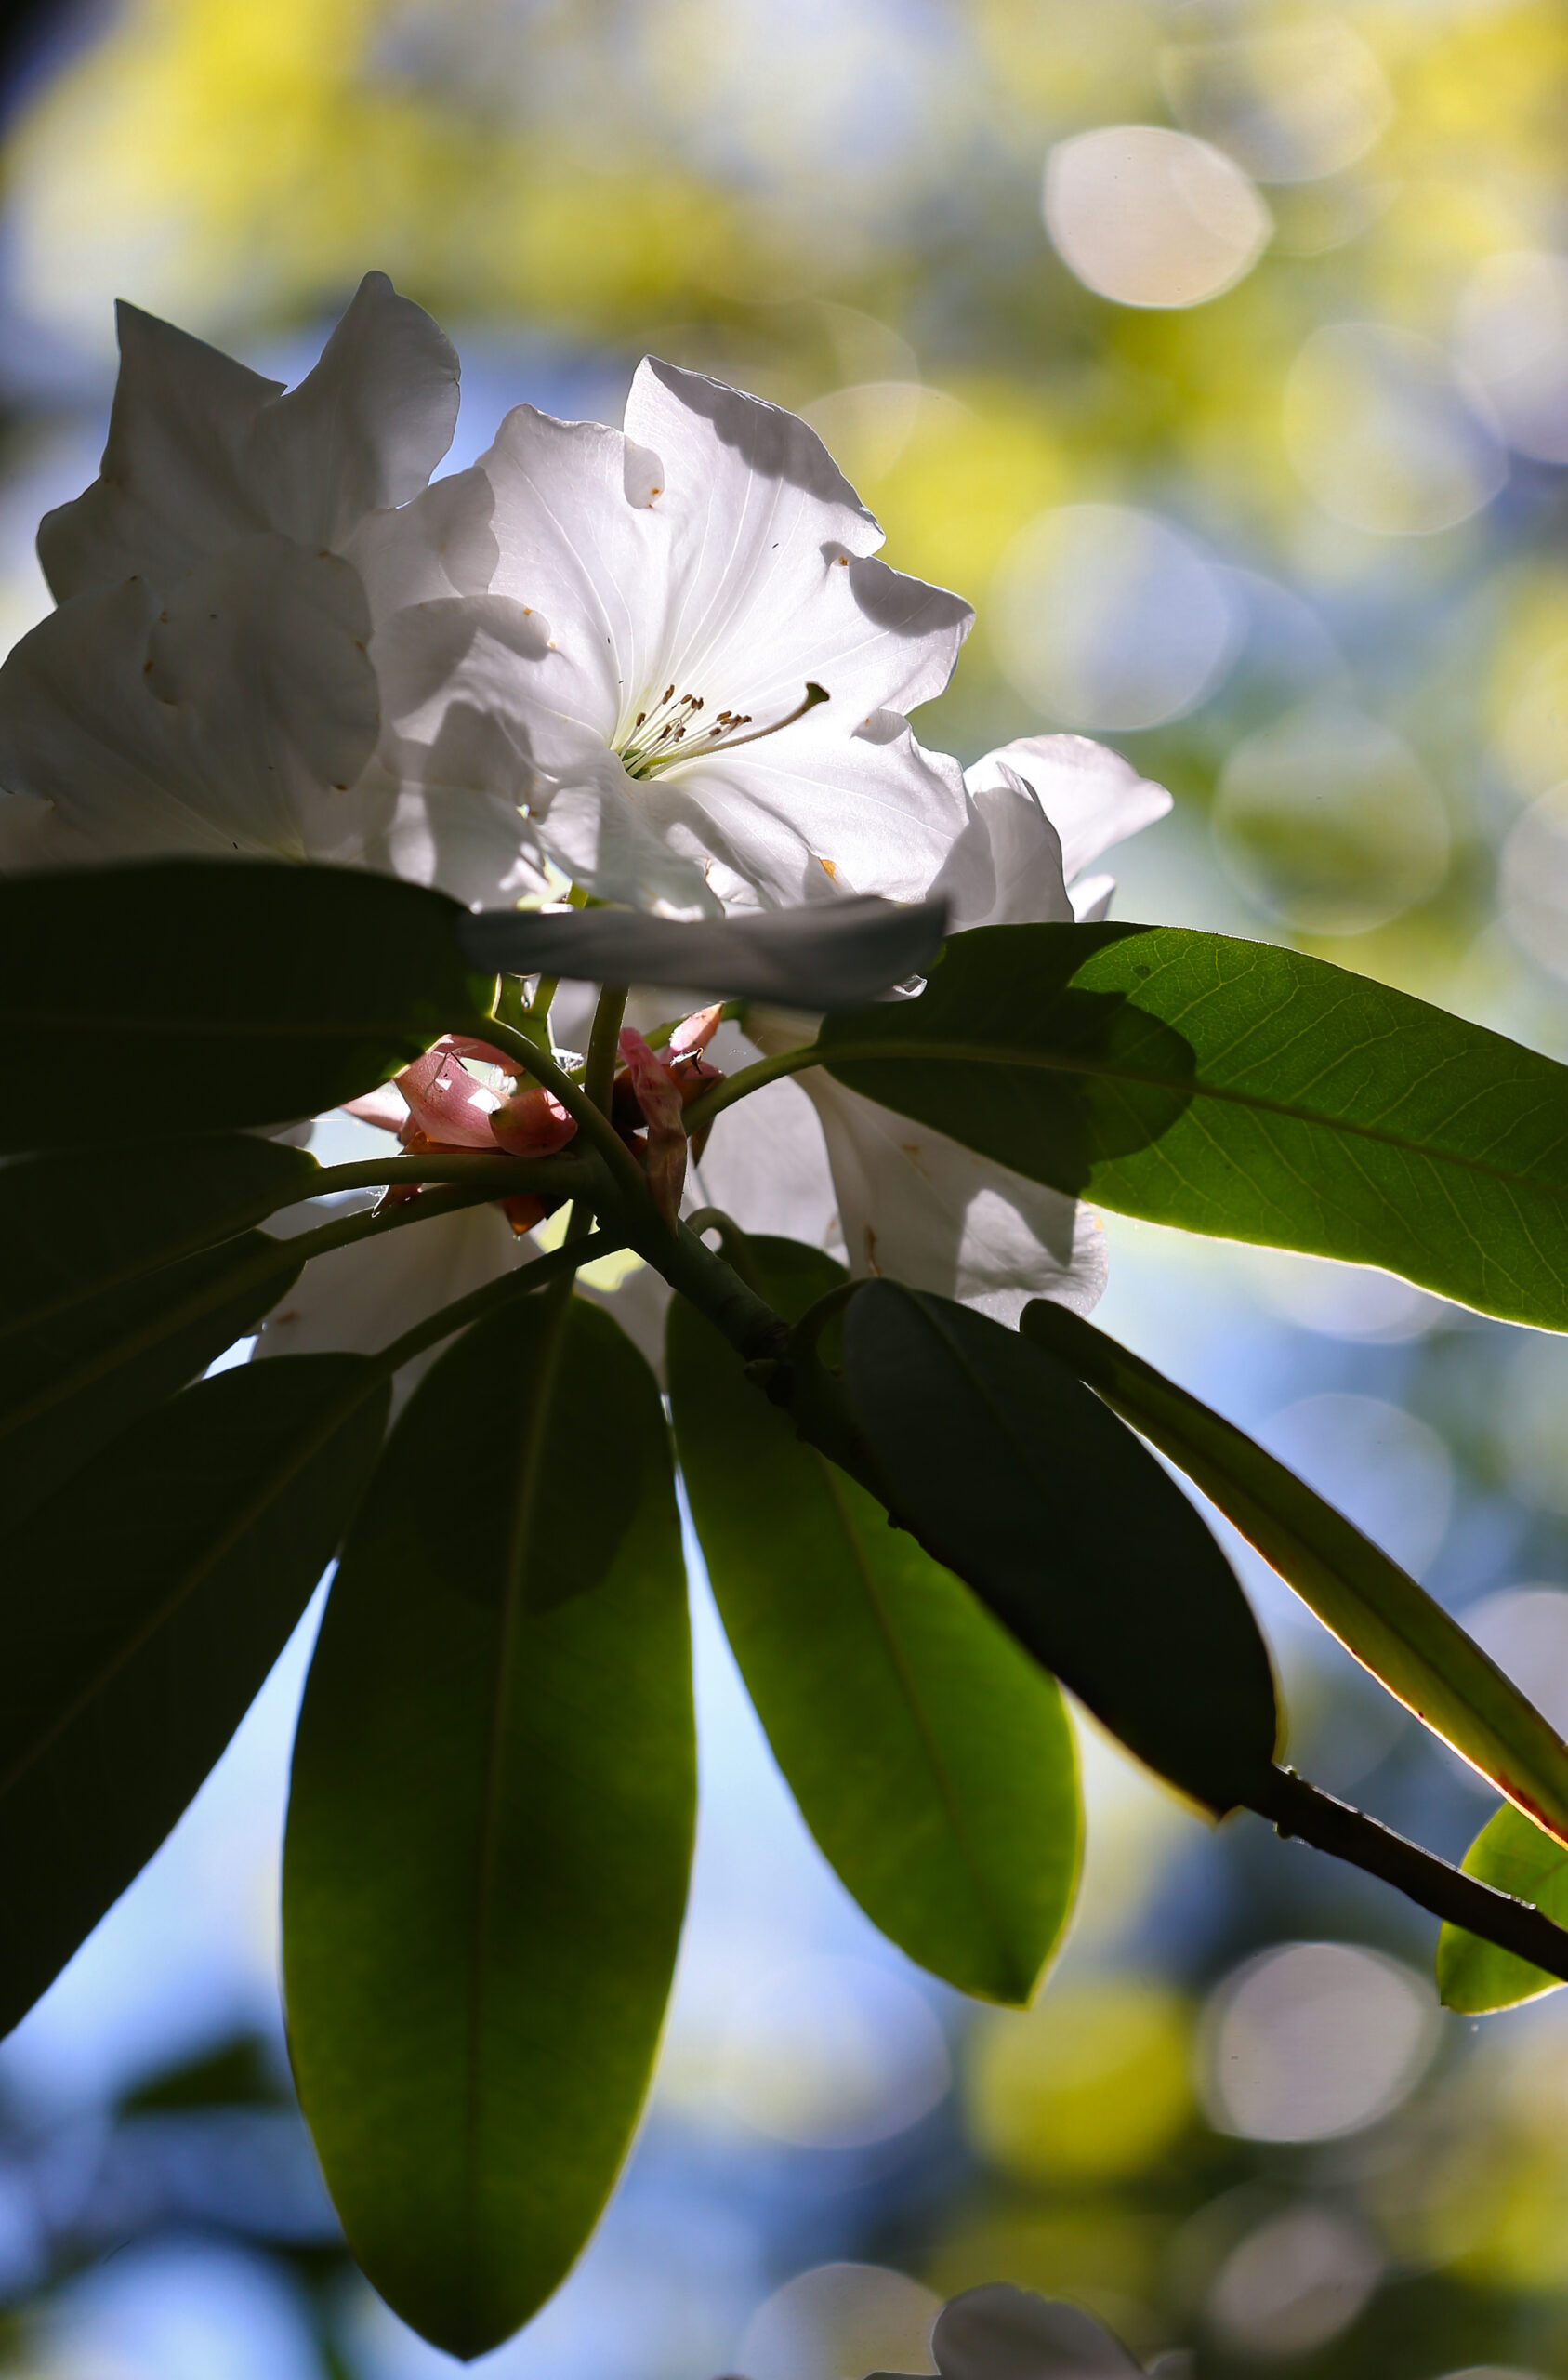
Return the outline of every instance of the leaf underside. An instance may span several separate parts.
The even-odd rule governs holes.
[[[844,1320],[844,1378],[853,1413],[897,1516],[972,1588],[1034,1658],[1070,1686],[1131,1751],[1186,1794],[1219,1813],[1266,1789],[1278,1727],[1272,1676],[1261,1635],[1235,1576],[1196,1510],[1134,1435],[1062,1363],[999,1325],[949,1301],[875,1281],[855,1293]]]
[[[1568,1068],[1413,998],[1299,952],[1180,929],[1103,924],[989,927],[952,937],[921,996],[829,1019],[816,1044],[831,1072],[848,1086],[1032,1178],[1128,1213],[1184,1229],[1377,1265],[1481,1311],[1555,1329],[1568,1329]]]
[[[384,1432],[388,1390],[365,1359],[313,1355],[237,1368],[198,1384],[133,1424],[94,1467],[90,1495],[70,1482],[10,1539],[0,1611],[0,2031],[17,2022],[161,1843],[221,1753],[297,1622],[363,1488]]]
[[[745,1384],[739,1360],[717,1329],[679,1299],[669,1307],[667,1370],[681,1466],[715,1599],[739,1666],[784,1776],[818,1844],[874,1922],[915,1960],[963,1990],[1011,2004],[1026,2003],[1071,1912],[1082,1841],[1073,1738],[1059,1691],[952,1574],[934,1563],[860,1485],[797,1436],[788,1416]],[[785,1239],[748,1238],[745,1249],[758,1289],[790,1322],[846,1276],[830,1257]]]
[[[1442,1606],[1361,1531],[1245,1434],[1065,1307],[1039,1300],[1027,1308],[1021,1326],[1024,1336],[1060,1357],[1194,1481],[1373,1675],[1501,1791],[1568,1839],[1568,1751],[1551,1726]]]
[[[404,2319],[448,2352],[473,2357],[519,2328],[559,2283],[593,2228],[625,2154],[650,2075],[683,1913],[694,1813],[695,1759],[684,1577],[667,1434],[652,1375],[613,1320],[583,1300],[531,1299],[459,1340],[421,1384],[396,1430],[339,1566],[308,1684],[295,1754],[284,1864],[284,1969],[291,2043],[301,2100],[351,2247],[370,2279]]]

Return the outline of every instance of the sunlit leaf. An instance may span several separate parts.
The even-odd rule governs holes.
[[[139,1414],[182,1387],[256,1325],[297,1278],[304,1261],[290,1242],[248,1231],[215,1248],[54,1312],[0,1342],[0,1503],[13,1518],[21,1515],[83,1467]]]
[[[1512,1806],[1499,1808],[1471,1844],[1462,1863],[1464,1872],[1537,1908],[1560,1925],[1568,1925],[1568,1848]],[[1463,2014],[1480,2014],[1509,2006],[1561,1988],[1561,1979],[1526,1961],[1451,1924],[1443,1925],[1437,1951],[1437,1980],[1443,2004]]]
[[[1233,1572],[1192,1506],[1128,1429],[1057,1359],[981,1315],[947,1301],[876,1281],[855,1294],[843,1322],[844,1373],[851,1408],[894,1514],[969,1585],[1037,1659],[1062,1680],[1138,1756],[1195,1800],[1220,1812],[1266,1792],[1278,1731],[1272,1680],[1263,1641]]]
[[[481,2353],[520,2326],[558,2284],[594,2225],[623,2159],[648,2081],[680,1928],[694,1812],[694,1739],[683,1568],[667,1434],[652,1376],[613,1322],[583,1301],[539,1296],[461,1338],[421,1385],[394,1434],[340,1564],[307,1687],[294,1764],[284,1874],[285,1988],[300,2097],[355,2256],[390,2304],[428,2338],[463,2357]]]
[[[12,1150],[165,1136],[173,1115],[208,1128],[270,1124],[317,1113],[367,1090],[420,1053],[443,1032],[486,1012],[494,983],[472,972],[459,952],[455,925],[466,913],[444,895],[368,871],[251,862],[177,860],[0,882],[0,1025],[9,1047],[48,1052],[50,1064],[15,1068],[0,1119],[0,1147]],[[61,1070],[79,1067],[81,1090],[62,1098]]]
[[[1195,1482],[1366,1668],[1498,1788],[1568,1840],[1568,1751],[1551,1726],[1442,1606],[1361,1531],[1244,1433],[1089,1324],[1060,1305],[1040,1300],[1025,1309],[1022,1335],[1061,1358]]]
[[[1038,1181],[1164,1224],[1378,1265],[1489,1314],[1568,1329],[1568,1068],[1425,1003],[1299,952],[1178,929],[1099,924],[995,927],[953,936],[923,995],[829,1020],[817,1044],[833,1074],[848,1085]]]
[[[783,1772],[822,1848],[875,1923],[913,1958],[963,1990],[1010,2003],[1026,2003],[1067,1919],[1076,1882],[1081,1833],[1073,1738],[1058,1690],[950,1573],[932,1561],[857,1482],[797,1438],[788,1415],[746,1386],[734,1351],[688,1302],[673,1301],[667,1323],[670,1393],[684,1477],[716,1599],[732,1648]],[[791,1322],[846,1276],[829,1257],[784,1239],[749,1238],[744,1247],[758,1291]]]
[[[174,1139],[149,1145],[125,1167],[66,1154],[31,1157],[0,1168],[0,1361],[9,1361],[14,1336],[155,1268],[220,1242],[289,1204],[310,1197],[320,1168],[305,1150],[251,1134]]]
[[[297,1621],[364,1486],[384,1430],[388,1389],[364,1358],[312,1355],[236,1368],[193,1387],[132,1425],[93,1467],[90,1494],[71,1482],[9,1537],[0,1625],[0,2030],[15,2024],[161,1843],[222,1752]]]

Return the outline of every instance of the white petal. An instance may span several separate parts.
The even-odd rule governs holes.
[[[722,915],[722,901],[708,886],[699,849],[686,853],[657,832],[644,804],[629,796],[634,789],[615,754],[598,747],[585,754],[576,780],[553,790],[540,804],[536,820],[541,844],[551,860],[581,888],[606,901],[623,904],[677,919]]]
[[[268,523],[299,539],[338,547],[358,522],[378,508],[402,506],[422,490],[451,443],[459,407],[459,364],[451,343],[423,309],[397,294],[385,273],[369,272],[332,333],[315,367],[293,391],[261,408],[251,429],[246,459],[257,494],[266,507]]]
[[[82,857],[102,858],[178,851],[322,856],[351,855],[364,830],[363,800],[349,792],[374,747],[378,721],[376,681],[364,650],[368,620],[357,577],[344,562],[263,535],[231,549],[185,579],[159,615],[146,584],[136,580],[72,599],[22,640],[0,669],[0,784],[55,803],[62,822],[83,839]]]
[[[368,514],[344,541],[342,551],[362,578],[373,619],[378,626],[402,608],[447,597],[483,594],[490,587],[499,554],[491,521],[494,498],[488,480],[473,467],[439,481],[398,509],[381,509]]]
[[[1049,2302],[1008,2284],[995,2283],[969,2290],[952,2300],[938,2320],[931,2346],[943,2380],[1142,2380],[1142,2368],[1100,2323],[1077,2307],[1059,2301]]]
[[[394,790],[389,815],[378,831],[364,833],[362,863],[408,880],[436,887],[471,908],[502,908],[526,897],[545,898],[551,891],[543,853],[533,831],[512,802],[498,795],[448,787],[402,786]]]
[[[665,476],[647,518],[666,532],[667,603],[659,654],[678,690],[703,696],[709,720],[725,706],[752,715],[758,724],[786,714],[812,681],[827,688],[840,737],[849,735],[877,707],[905,711],[942,690],[973,613],[961,599],[866,560],[882,542],[881,533],[811,430],[793,415],[702,376],[648,359],[635,377],[626,414],[627,436],[660,456]]]
[[[1034,788],[1061,840],[1063,874],[1069,884],[1110,846],[1167,813],[1172,800],[1166,789],[1140,777],[1129,762],[1105,747],[1080,735],[1061,734],[1020,739],[985,756],[965,774],[971,792],[1006,782],[1010,773]]]
[[[1116,880],[1107,874],[1079,879],[1072,887],[1071,897],[1074,920],[1079,923],[1101,922],[1109,914]]]
[[[959,1300],[1010,1324],[1032,1296],[1049,1297],[1086,1314],[1097,1302],[1106,1281],[1106,1258],[1099,1219],[1071,1197],[1028,1181],[938,1133],[843,1089],[818,1069],[798,1078],[821,1117],[852,1274],[885,1276]]]
[[[692,1182],[692,1197],[731,1215],[745,1231],[790,1237],[843,1256],[837,1203],[821,1124],[798,1081],[784,1078],[767,1085],[718,1116]]]
[[[948,901],[950,928],[955,932],[990,924],[1066,922],[1074,915],[1064,883],[1060,840],[1034,790],[1005,764],[988,782],[972,785],[973,770],[966,778],[968,820],[930,889]]]
[[[718,866],[711,879],[729,904],[788,906],[851,892],[905,900],[924,897],[964,826],[967,806],[957,762],[920,747],[902,717],[880,713],[871,732],[841,738],[824,707],[779,734],[728,755],[717,754],[634,785],[632,792],[653,829],[679,850],[710,854]]]
[[[547,678],[529,697],[545,709],[582,722],[609,745],[625,708],[640,692],[644,671],[656,664],[667,551],[665,526],[650,512],[649,474],[623,434],[590,423],[561,423],[526,404],[510,412],[479,467],[494,492],[493,527],[500,554],[492,590],[544,614],[560,646]]]
[[[117,311],[122,363],[99,476],[79,498],[46,514],[38,532],[38,551],[52,590],[59,600],[136,575],[161,588],[169,585],[200,558],[266,524],[252,500],[242,460],[247,430],[263,404],[282,398],[284,384],[263,377],[194,337],[122,300]]]
[[[291,1291],[265,1319],[255,1352],[257,1357],[325,1352],[376,1353],[441,1308],[499,1277],[536,1253],[530,1240],[519,1238],[499,1209],[487,1205],[408,1224],[379,1237],[336,1249],[310,1262]],[[287,1238],[373,1200],[369,1198],[298,1208],[272,1220],[270,1236]],[[428,1351],[397,1374],[397,1399],[403,1400],[441,1350]]]
[[[338,547],[367,513],[415,496],[449,445],[457,410],[457,360],[449,343],[421,309],[396,296],[384,274],[368,274],[311,373],[292,393],[135,307],[120,307],[121,370],[100,476],[80,499],[47,515],[39,532],[39,553],[59,599],[136,574],[163,591],[200,560],[258,530],[275,529],[310,546]]]
[[[372,649],[389,734],[383,752],[389,765],[415,782],[495,792],[517,803],[530,800],[540,787],[532,740],[532,714],[524,697],[530,665],[548,652],[548,629],[542,616],[512,600],[489,594],[423,602],[396,612],[378,628]]]

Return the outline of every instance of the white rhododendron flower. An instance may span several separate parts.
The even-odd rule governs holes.
[[[1140,2380],[1144,2369],[1109,2331],[1077,2306],[1046,2299],[1006,2283],[992,2283],[969,2290],[951,2300],[935,2321],[930,2351],[941,2380]],[[870,2380],[910,2380],[908,2375],[883,2373],[870,2374]]]
[[[494,560],[487,484],[471,471],[426,488],[451,440],[458,408],[458,358],[429,317],[371,273],[303,382],[291,391],[133,307],[121,308],[122,365],[100,475],[81,497],[46,517],[39,553],[59,607],[17,646],[0,671],[1,870],[173,853],[289,857],[371,865],[441,884],[466,900],[496,900],[536,885],[509,803],[407,788],[380,748],[393,748],[411,639],[395,625],[401,611],[486,583]]]
[[[855,1276],[881,1275],[964,1301],[1010,1322],[1031,1296],[1047,1295],[1087,1313],[1105,1283],[1104,1236],[1092,1210],[841,1086],[818,1067],[765,1088],[718,1117],[701,1170],[705,1194],[744,1225],[814,1240],[844,1257]],[[971,816],[945,867],[955,927],[1052,922],[1104,913],[1113,879],[1082,876],[1109,846],[1168,811],[1171,797],[1111,751],[1084,738],[1065,735],[1025,739],[986,756],[965,774]],[[814,1038],[816,1020],[751,1012],[746,1032],[762,1054],[778,1055]]]
[[[620,431],[516,407],[478,466],[431,483],[457,417],[457,356],[427,314],[369,274],[307,377],[292,391],[130,307],[121,312],[122,367],[99,478],[43,522],[39,551],[59,607],[0,667],[0,872],[177,853],[322,860],[396,871],[491,907],[560,886],[679,918],[827,903],[856,893],[945,900],[952,930],[1102,915],[1111,881],[1085,875],[1108,845],[1163,813],[1169,798],[1103,747],[1072,735],[1021,740],[968,769],[917,744],[906,715],[945,687],[972,616],[968,603],[876,560],[882,535],[812,430],[785,411],[663,362],[639,367]],[[685,1193],[754,1230],[776,1230],[837,1250],[857,1275],[880,1273],[1013,1316],[1031,1294],[1091,1306],[1104,1281],[1101,1232],[1087,1210],[809,1071],[726,1110]],[[534,1252],[522,1200],[355,1245],[315,1264],[268,1324],[262,1347],[372,1347]],[[468,1077],[483,1052],[455,1044],[380,1095],[405,1146],[485,1148],[500,1092]],[[721,1064],[786,1052],[812,1036],[812,1020],[754,1009]],[[643,1051],[666,1204],[679,1194],[679,1097]],[[668,1292],[649,1274],[637,1299],[640,1337]],[[665,1022],[666,1001],[633,1001],[632,1022]]]
[[[636,374],[621,432],[516,407],[478,467],[493,490],[497,562],[487,602],[447,604],[451,668],[434,685],[420,728],[441,782],[503,787],[528,807],[547,854],[585,890],[614,901],[693,916],[738,906],[790,906],[854,892],[912,898],[933,879],[966,818],[957,764],[917,746],[903,714],[942,691],[973,615],[968,603],[872,559],[883,536],[812,430],[792,415],[692,372],[646,360]]]

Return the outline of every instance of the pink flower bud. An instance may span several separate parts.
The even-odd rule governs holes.
[[[547,1089],[537,1085],[523,1085],[487,1117],[493,1144],[513,1155],[545,1157],[556,1153],[573,1138],[577,1129],[574,1119]]]
[[[673,1230],[678,1217],[686,1171],[687,1145],[680,1092],[668,1069],[639,1033],[627,1027],[620,1033],[618,1047],[648,1130],[644,1163],[657,1206]]]

